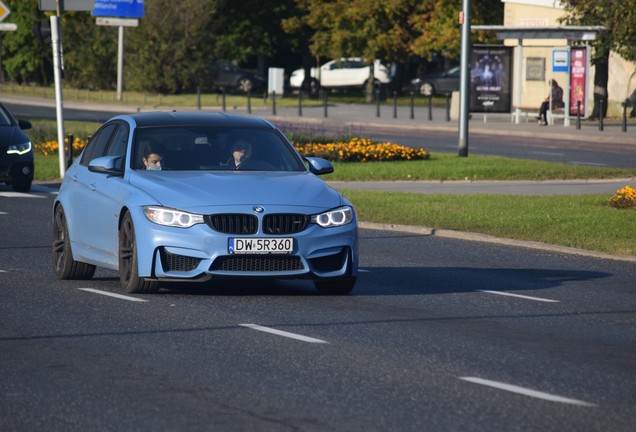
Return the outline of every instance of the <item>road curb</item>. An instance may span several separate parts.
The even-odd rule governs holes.
[[[394,224],[387,224],[358,221],[359,228],[373,230],[392,231],[415,234],[425,236],[431,236],[481,242],[526,248],[566,254],[583,256],[610,260],[632,262],[636,263],[636,256],[611,254],[569,247],[554,245],[538,242],[501,238],[483,234],[425,227]]]

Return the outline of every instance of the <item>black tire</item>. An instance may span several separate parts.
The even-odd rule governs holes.
[[[420,93],[425,96],[428,97],[435,95],[435,88],[433,84],[425,81],[420,86]]]
[[[242,77],[238,80],[237,87],[239,90],[247,93],[247,92],[252,90],[254,86],[252,80],[246,77]]]
[[[93,277],[96,267],[90,264],[76,261],[73,259],[65,216],[62,206],[58,205],[55,210],[54,216],[52,236],[52,254],[54,269],[57,277],[64,280],[68,279],[83,280],[90,279]]]
[[[339,279],[327,281],[314,281],[315,287],[320,294],[327,295],[342,295],[349,294],[353,289],[355,285],[356,281],[356,277],[348,277]]]
[[[122,220],[119,232],[119,267],[120,281],[123,291],[129,293],[155,293],[159,289],[157,281],[139,277],[137,251],[134,226],[130,213],[126,213]]]
[[[25,178],[27,179],[13,180],[12,181],[12,187],[14,191],[19,192],[29,192],[31,189],[32,183],[32,179],[30,178]]]

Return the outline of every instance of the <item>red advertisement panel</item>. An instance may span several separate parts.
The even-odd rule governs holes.
[[[587,78],[588,65],[587,64],[587,52],[586,47],[571,47],[570,66],[570,115],[576,116],[578,111],[578,104],[580,101],[581,117],[585,117],[586,112]]]

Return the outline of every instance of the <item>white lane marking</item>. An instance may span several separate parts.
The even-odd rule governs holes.
[[[329,343],[325,341],[305,336],[278,330],[267,327],[262,326],[255,324],[240,324],[240,326],[251,328],[251,329],[281,336],[298,340],[311,343]]]
[[[492,294],[515,297],[525,299],[536,301],[547,302],[560,302],[557,300],[528,296],[498,291],[482,290],[476,290],[479,292],[487,293]]]
[[[0,212],[0,215],[6,215],[9,213],[4,212]]]
[[[107,296],[113,297],[125,300],[139,302],[147,302],[147,300],[137,298],[108,292],[89,288],[79,288],[79,290]]]
[[[564,397],[530,389],[514,385],[493,381],[483,379],[475,377],[459,377],[459,379],[477,384],[483,385],[527,396],[554,402],[564,403],[576,405],[592,407],[597,405],[583,401]]]
[[[7,197],[12,198],[10,197],[35,198],[45,198],[44,196],[32,194],[16,192],[0,192],[0,196]]]
[[[0,273],[7,273],[7,271],[5,270],[0,270]]]
[[[362,272],[366,273],[370,272],[370,270],[362,269],[358,269],[358,272]]]

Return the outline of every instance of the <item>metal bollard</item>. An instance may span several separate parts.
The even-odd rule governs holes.
[[[276,116],[276,92],[274,91],[272,91],[272,115]]]
[[[428,97],[428,120],[431,121],[433,120],[432,111],[432,95]]]
[[[197,107],[200,112],[201,109],[201,97],[200,86],[197,86]]]
[[[393,117],[394,119],[397,118],[397,93],[395,90],[393,93]]]
[[[249,89],[247,92],[247,108],[248,114],[251,114],[251,92]]]
[[[67,168],[70,167],[73,162],[73,147],[74,137],[71,133],[67,135],[68,145],[68,153],[66,162],[67,164]]]
[[[224,86],[222,89],[222,108],[223,112],[226,112],[226,90]]]
[[[601,99],[599,99],[599,124],[598,129],[599,131],[603,131],[604,129],[604,124],[603,105],[603,100]]]
[[[450,114],[450,105],[451,97],[452,96],[448,95],[446,97],[446,121],[449,122],[451,121]]]
[[[323,90],[322,93],[323,102],[324,116],[326,119],[328,116],[328,103],[327,101],[328,97],[327,92]]]
[[[412,90],[410,93],[410,119],[414,119],[414,93]]]
[[[302,90],[303,89],[299,90],[298,105],[298,115],[302,117],[302,102],[303,94]]]
[[[380,118],[380,95],[379,90],[376,90],[375,94],[376,96],[376,117]]]
[[[579,100],[577,103],[577,114],[576,125],[576,129],[579,130],[581,129],[581,103]]]
[[[629,102],[629,101],[627,98],[623,104],[623,113],[622,128],[622,132],[627,132],[627,109]]]

